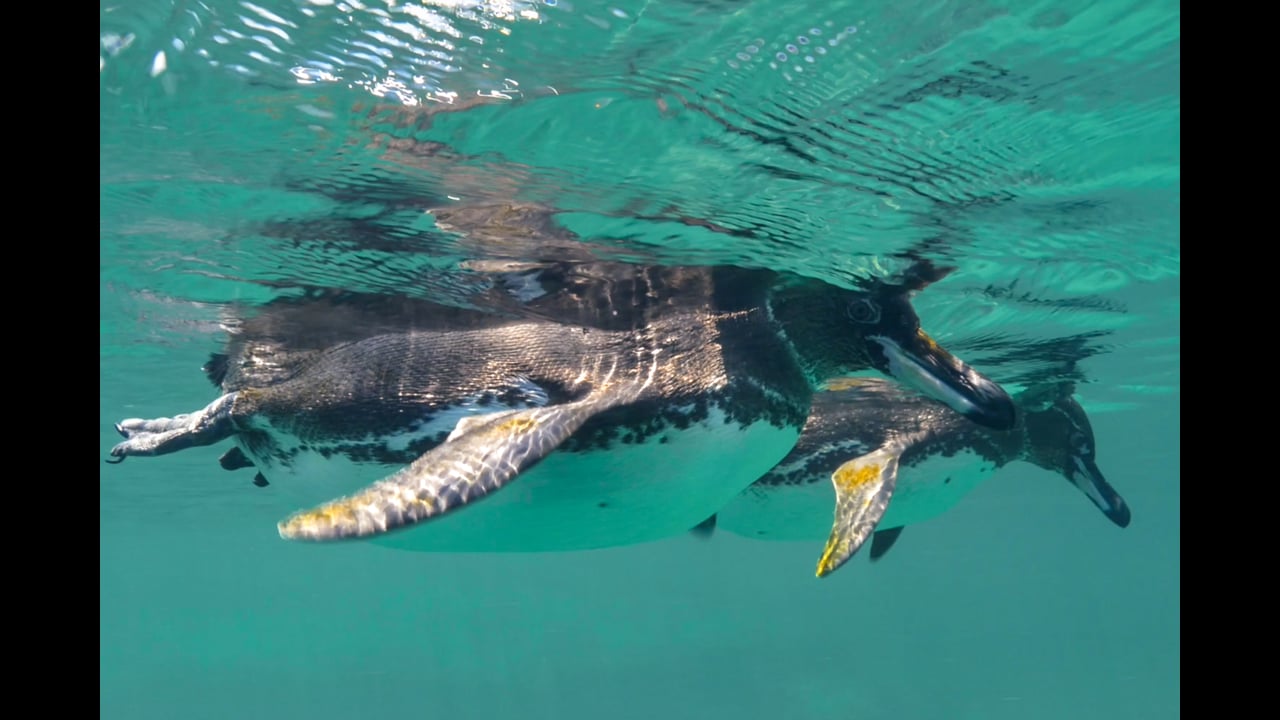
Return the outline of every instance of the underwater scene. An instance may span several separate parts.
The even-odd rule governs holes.
[[[598,0],[133,0],[100,6],[100,710],[101,718],[663,718],[709,720],[1175,718],[1180,717],[1180,12],[1177,2]]]

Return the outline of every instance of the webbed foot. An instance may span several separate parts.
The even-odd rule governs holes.
[[[135,455],[148,456],[167,454],[190,447],[208,445],[230,436],[235,431],[231,422],[231,411],[237,394],[232,393],[220,397],[202,410],[169,418],[142,419],[138,418],[126,419],[116,424],[116,429],[126,440],[113,447],[109,454],[117,460],[107,462],[120,463],[126,457]]]

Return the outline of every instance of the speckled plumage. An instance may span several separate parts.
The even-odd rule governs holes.
[[[1007,395],[926,339],[906,298],[922,283],[880,283],[860,292],[772,273],[728,268],[658,268],[595,263],[588,265],[545,264],[498,274],[481,311],[417,301],[333,293],[274,304],[255,317],[236,319],[228,349],[206,368],[225,394],[203,411],[170,419],[125,420],[119,426],[126,439],[112,455],[156,455],[232,437],[274,489],[278,472],[312,474],[315,460],[408,467],[377,484],[379,497],[365,491],[292,518],[281,526],[282,536],[315,539],[376,535],[443,514],[521,477],[521,483],[459,516],[444,517],[387,542],[415,549],[537,550],[586,548],[654,539],[690,529],[784,456],[800,433],[818,372],[890,367],[876,337],[891,337],[894,348],[916,349],[961,378],[968,407],[981,406],[982,418],[1001,423]],[[507,443],[468,437],[459,421],[497,411],[540,428],[528,445],[514,432]],[[851,314],[851,307],[877,303],[875,319]],[[299,517],[317,522],[300,530]],[[438,471],[447,461],[461,470]]]
[[[789,379],[781,367],[771,381],[779,391],[766,394],[754,383],[751,369],[738,366],[719,349],[723,343],[749,342],[765,355],[782,353],[781,341],[762,327],[758,317],[707,314],[663,318],[641,331],[611,331],[535,322],[517,322],[484,330],[422,331],[381,335],[328,348],[308,360],[291,378],[262,388],[228,381],[223,390],[238,393],[236,413],[269,421],[274,431],[285,431],[303,440],[346,446],[340,452],[359,452],[361,435],[381,438],[410,430],[466,402],[477,412],[566,402],[583,396],[615,362],[618,377],[647,374],[654,354],[659,358],[653,386],[633,401],[634,407],[593,421],[564,450],[606,449],[632,436],[650,436],[686,418],[704,417],[707,404],[722,404],[732,419],[746,421],[759,412],[784,425],[804,417],[803,376],[793,370]],[[398,463],[411,459],[448,436],[452,425],[395,453],[369,456],[369,460]],[[259,440],[247,440],[257,454]]]
[[[840,474],[865,473],[845,489],[852,493],[872,493],[884,507],[866,506],[846,511],[864,514],[856,520],[864,525],[853,542],[844,548],[844,557],[820,567],[820,574],[831,572],[856,551],[872,532],[879,534],[930,519],[952,507],[983,480],[1013,461],[1027,461],[1067,478],[1115,524],[1124,528],[1130,521],[1129,507],[1096,467],[1093,433],[1085,413],[1071,396],[1070,385],[1050,385],[1034,388],[1017,397],[1018,415],[1012,430],[995,430],[975,424],[958,413],[895,383],[877,377],[834,380],[830,389],[816,394],[800,440],[781,462],[755,482],[716,516],[717,528],[759,539],[802,540],[837,539],[842,512],[837,511],[836,531],[831,527],[832,509],[842,495]],[[899,533],[893,532],[872,559],[883,553]]]

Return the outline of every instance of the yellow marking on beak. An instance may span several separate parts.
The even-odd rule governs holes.
[[[918,329],[917,334],[918,338],[930,351],[946,358],[953,358],[952,354],[940,345],[926,333],[922,329]]]

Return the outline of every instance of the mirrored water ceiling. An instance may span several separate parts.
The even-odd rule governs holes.
[[[667,1],[663,2],[304,2],[138,2],[101,6],[100,88],[103,293],[123,292],[140,304],[260,302],[301,285],[461,299],[478,280],[465,261],[580,257],[691,264],[726,263],[784,269],[846,285],[922,257],[957,266],[959,271],[916,301],[929,328],[975,363],[1018,365],[1010,382],[1047,364],[1121,349],[1144,358],[1143,370],[1124,379],[1133,393],[1177,391],[1178,373],[1180,18],[1169,2],[1064,3]]]

